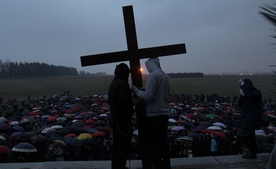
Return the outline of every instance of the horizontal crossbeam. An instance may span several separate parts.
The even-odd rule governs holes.
[[[171,45],[155,47],[138,49],[138,50],[134,52],[132,51],[121,51],[109,53],[105,53],[92,55],[81,56],[81,65],[83,66],[87,66],[94,65],[111,63],[116,62],[129,61],[131,57],[137,57],[140,59],[148,58],[153,57],[160,57],[164,56],[182,54],[186,53],[186,48],[185,44],[174,44],[176,45]]]

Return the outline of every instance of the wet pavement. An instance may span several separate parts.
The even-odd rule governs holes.
[[[183,158],[177,158],[171,159],[171,163],[172,169],[265,169],[268,163],[270,154],[266,153],[258,154],[258,157],[255,159],[243,159],[240,155],[224,156],[217,156],[213,157],[211,156],[205,157]],[[4,163],[0,164],[0,169],[110,169],[111,164],[110,161],[56,161],[52,162],[47,162],[23,163]],[[131,169],[142,169],[140,160],[132,160],[127,162],[127,166]]]

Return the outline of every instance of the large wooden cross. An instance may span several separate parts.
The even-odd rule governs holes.
[[[140,70],[140,59],[148,58],[153,57],[158,57],[186,53],[186,49],[185,44],[179,44],[164,46],[145,48],[139,49],[138,46],[136,32],[134,17],[133,10],[132,6],[124,6],[123,9],[124,20],[126,36],[128,50],[109,53],[81,56],[81,65],[84,66],[103,64],[116,62],[129,61],[130,65],[131,72],[132,84],[138,88],[142,88],[143,86],[142,78],[142,74]],[[138,126],[139,136],[143,140],[143,131],[144,131],[142,123],[145,116],[145,110],[144,105],[140,104],[135,106]]]
[[[186,53],[186,49],[185,44],[179,44],[164,46],[145,48],[139,49],[137,40],[135,24],[133,10],[132,6],[124,6],[123,8],[124,20],[126,36],[128,50],[109,53],[98,54],[92,55],[81,56],[81,66],[88,66],[102,64],[110,63],[114,62],[129,61],[130,65],[131,71],[132,84],[139,88],[143,87],[142,79],[142,75],[140,69],[140,59],[148,58],[153,57],[158,57]]]

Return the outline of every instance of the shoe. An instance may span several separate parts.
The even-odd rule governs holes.
[[[242,154],[242,158],[252,159],[257,158],[257,155],[254,153],[248,153],[243,155]]]

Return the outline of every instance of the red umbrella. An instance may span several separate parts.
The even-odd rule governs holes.
[[[211,130],[209,129],[204,129],[206,130],[202,130],[202,132],[207,133],[213,134],[225,139],[226,139],[226,136],[223,132]]]
[[[0,153],[7,153],[11,152],[11,149],[9,147],[2,145],[0,145]]]
[[[76,134],[75,133],[72,133],[68,134],[62,137],[64,138],[64,139],[69,137],[74,138],[76,137]]]
[[[90,135],[92,135],[92,138],[98,137],[102,137],[106,135],[106,133],[104,132],[99,131],[97,132],[96,132]]]
[[[56,120],[57,118],[57,116],[51,116],[49,117],[48,117],[46,121],[51,122]]]
[[[91,119],[87,119],[85,122],[85,124],[94,124],[95,122],[95,121]]]
[[[29,114],[29,116],[34,116],[38,115],[37,111],[31,111]]]
[[[0,154],[3,153],[7,153],[11,152],[11,149],[7,146],[0,145]]]
[[[188,113],[187,115],[186,113],[186,117],[188,117],[190,119],[195,119],[196,117],[197,116],[192,113]]]

